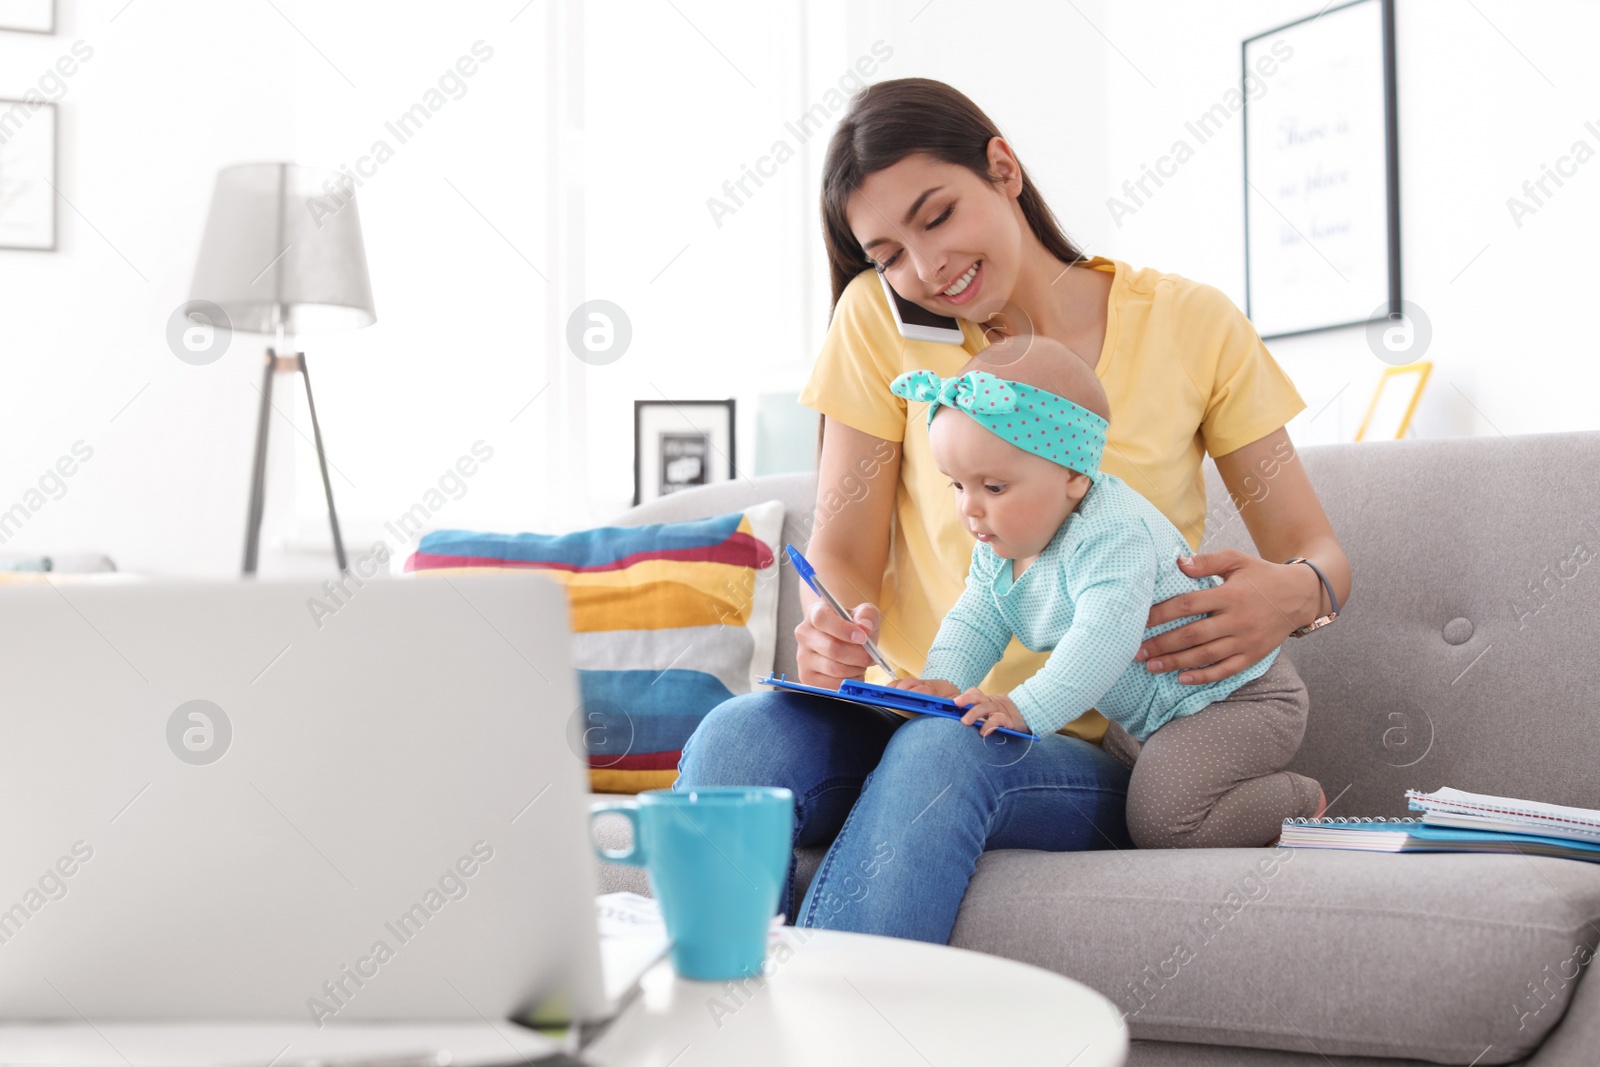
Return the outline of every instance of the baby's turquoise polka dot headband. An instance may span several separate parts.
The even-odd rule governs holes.
[[[1106,439],[1107,420],[1068,399],[1027,384],[1002,379],[981,370],[943,379],[930,370],[916,370],[899,375],[891,384],[891,391],[905,399],[928,403],[929,425],[941,406],[955,407],[1007,442],[1063,466],[1093,477],[1098,471]]]

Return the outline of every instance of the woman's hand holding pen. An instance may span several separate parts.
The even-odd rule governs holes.
[[[797,643],[797,665],[801,683],[835,690],[844,679],[861,679],[873,660],[863,645],[868,640],[876,640],[881,622],[880,610],[872,603],[862,603],[852,609],[853,622],[842,619],[822,598],[811,601],[794,633]]]

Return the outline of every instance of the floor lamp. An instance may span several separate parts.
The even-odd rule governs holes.
[[[305,333],[364,327],[376,319],[357,206],[349,179],[334,171],[288,163],[251,163],[227,167],[219,172],[191,288],[192,299],[218,305],[234,331],[270,335],[276,342],[265,351],[242,573],[248,577],[256,572],[264,502],[267,449],[274,378],[281,373],[297,373],[304,383],[339,572],[347,566],[304,352],[287,350],[288,340]]]

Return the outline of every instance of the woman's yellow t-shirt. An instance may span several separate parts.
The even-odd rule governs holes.
[[[1284,426],[1307,405],[1246,318],[1220,290],[1184,278],[1097,257],[1084,266],[1113,274],[1104,344],[1097,369],[1112,412],[1101,467],[1139,491],[1174,523],[1194,548],[1201,544],[1207,518],[1202,457],[1225,455]],[[853,280],[841,296],[801,402],[828,417],[870,435],[903,444],[888,562],[878,602],[883,618],[878,647],[904,674],[919,675],[940,623],[963,589],[974,543],[958,516],[953,490],[932,460],[921,402],[913,406],[918,416],[908,434],[908,402],[890,392],[890,383],[902,372],[924,368],[949,377],[988,344],[980,328],[963,320],[963,346],[907,340],[897,330],[881,287],[870,269]],[[1049,652],[1032,653],[1015,639],[979,688],[1002,694],[1015,688],[1043,666]],[[1060,732],[1098,741],[1107,721],[1092,711],[1064,727]],[[873,666],[866,679],[884,682],[882,670]]]

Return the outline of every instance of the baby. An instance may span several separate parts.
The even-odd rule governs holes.
[[[1151,604],[1222,581],[1186,576],[1175,561],[1192,550],[1175,525],[1125,481],[1098,469],[1110,411],[1098,378],[1083,360],[1059,343],[1034,337],[1002,341],[968,362],[959,376],[942,380],[926,369],[901,374],[890,388],[906,400],[927,402],[931,453],[955,491],[959,514],[976,540],[964,592],[940,626],[920,679],[900,679],[894,685],[972,703],[962,722],[983,721],[983,736],[1002,726],[1046,738],[1093,707],[1110,720],[1102,747],[1132,769],[1127,804],[1129,833],[1139,847],[1239,847],[1267,845],[1277,839],[1284,818],[1319,815],[1326,803],[1319,782],[1283,769],[1300,748],[1309,702],[1304,684],[1279,648],[1230,677],[1197,686],[1179,683],[1175,672],[1154,674],[1133,658],[1143,640],[1203,617],[1193,615],[1146,628]],[[1040,671],[1006,695],[975,688],[1000,658],[1013,634],[1030,650],[1052,653]]]

